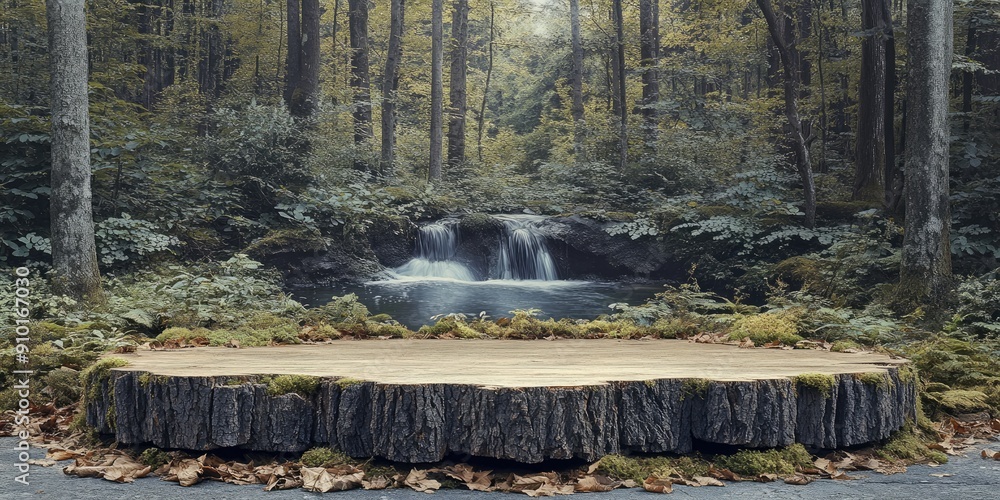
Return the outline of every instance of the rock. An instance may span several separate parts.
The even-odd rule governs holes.
[[[673,260],[662,243],[652,239],[632,240],[626,235],[611,235],[605,230],[614,222],[602,222],[577,215],[566,217],[553,217],[546,220],[540,225],[549,237],[560,242],[573,251],[574,254],[568,263],[573,274],[587,274],[589,270],[599,270],[610,267],[606,272],[646,276],[661,275],[669,271]]]

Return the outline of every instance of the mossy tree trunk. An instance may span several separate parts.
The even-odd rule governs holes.
[[[468,19],[469,7],[468,0],[455,0],[453,7],[450,60],[450,97],[448,136],[448,162],[450,166],[458,166],[465,162],[466,153],[467,78],[468,38]]]
[[[51,248],[54,272],[53,289],[55,293],[67,295],[81,302],[98,302],[104,299],[97,259],[92,208],[88,87],[88,62],[84,0],[47,0],[46,5],[50,56],[52,132],[51,141]]]
[[[443,0],[432,0],[432,28],[431,85],[430,147],[429,170],[428,175],[430,180],[439,180],[442,175],[443,118]]]
[[[381,146],[381,175],[392,176],[395,157],[396,121],[396,97],[399,81],[399,67],[402,56],[402,42],[405,7],[405,0],[392,0],[390,10],[390,29],[388,50],[383,78],[381,124],[382,129]]]
[[[901,288],[913,301],[940,304],[951,285],[950,216],[949,193],[949,88],[953,43],[952,28],[953,6],[951,0],[907,0],[908,60],[907,98],[909,105],[906,129],[905,174],[906,212],[901,267]]]
[[[112,371],[87,378],[86,422],[124,444],[152,444],[159,447],[198,450],[233,447],[270,452],[301,452],[313,446],[333,446],[355,457],[375,456],[395,461],[415,463],[439,461],[451,453],[535,463],[550,459],[596,459],[612,453],[689,453],[697,441],[754,448],[787,446],[796,442],[819,448],[847,447],[883,440],[915,416],[915,379],[909,368],[891,367],[884,373],[828,375],[798,380],[783,378],[737,381],[677,379],[619,382],[584,387],[483,387],[466,384],[384,384],[346,379],[322,378],[299,384],[303,392],[275,393],[263,378],[159,376],[137,371]]]

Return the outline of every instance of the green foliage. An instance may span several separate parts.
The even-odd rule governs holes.
[[[953,321],[947,328],[952,331],[958,331],[981,338],[1000,339],[1000,280],[996,280],[995,272],[982,277],[966,279],[960,282],[957,288],[958,307]]]
[[[118,218],[108,218],[96,224],[95,235],[97,241],[101,264],[109,266],[129,262],[134,262],[153,254],[169,251],[172,246],[179,245],[179,240],[173,236],[161,234],[155,224],[145,220],[133,219],[127,213]]]
[[[767,313],[741,317],[734,322],[729,334],[729,340],[738,341],[748,337],[757,345],[762,345],[773,342],[779,342],[786,345],[794,345],[803,339],[798,334],[798,319],[796,315],[784,312]]]
[[[306,172],[302,162],[303,132],[285,107],[260,104],[253,100],[241,107],[228,107],[217,109],[211,117],[215,127],[214,133],[209,137],[205,148],[207,160],[217,168],[249,184],[264,187],[300,183],[306,179]]]
[[[340,324],[355,324],[362,323],[367,319],[370,314],[366,306],[359,301],[357,295],[353,294],[349,294],[341,297],[333,297],[331,301],[322,306],[310,309],[303,313],[302,318],[308,325],[317,325],[325,323],[333,325]]]
[[[78,402],[82,394],[80,382],[80,373],[75,370],[64,368],[50,371],[42,380],[43,390],[46,394],[57,407],[63,407]]]

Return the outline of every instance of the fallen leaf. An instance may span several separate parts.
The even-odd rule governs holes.
[[[717,479],[711,477],[699,476],[694,476],[692,479],[701,486],[712,486],[723,487],[726,485]]]
[[[441,485],[437,480],[427,478],[427,472],[415,469],[411,469],[404,482],[405,485],[419,492],[432,492],[440,489]]]
[[[644,490],[648,492],[666,494],[672,493],[672,481],[668,478],[660,478],[654,475],[647,478],[643,483]]]
[[[928,475],[935,477],[941,478],[948,477],[952,477],[953,475],[954,474],[946,473],[933,473]]]
[[[817,458],[814,462],[815,467],[828,474],[836,474],[837,468],[830,460],[823,458]]]
[[[812,479],[807,476],[800,474],[794,474],[796,475],[785,477],[784,482],[791,485],[806,485],[812,482]]]
[[[830,479],[837,480],[854,480],[858,478],[856,478],[848,475],[845,473],[841,472],[831,476]]]
[[[366,479],[362,479],[362,487],[366,490],[379,490],[388,488],[392,483],[388,477],[384,476],[378,476],[370,480]]]
[[[754,348],[755,346],[754,342],[748,337],[744,337],[741,341],[739,345],[740,348],[744,348],[745,349],[750,348]]]
[[[756,477],[756,481],[765,483],[769,482],[773,482],[777,480],[778,476],[777,474],[765,473],[766,474],[761,474]]]
[[[601,463],[602,459],[599,459],[599,460],[590,465],[587,470],[587,474],[593,474],[599,467]]]
[[[1000,433],[1000,419],[994,419],[990,421],[990,426],[992,430],[992,431]]]
[[[717,479],[722,479],[730,481],[738,481],[739,479],[737,475],[728,469],[718,469],[711,465],[708,472],[709,476],[713,477]]]
[[[1000,452],[995,451],[988,449],[983,449],[981,453],[981,457],[985,459],[992,459],[1000,461]]]
[[[47,454],[47,458],[51,459],[55,461],[62,461],[72,459],[80,456],[80,453],[67,450],[59,449],[51,449]]]
[[[578,480],[574,488],[576,492],[606,492],[618,488],[622,483],[619,481],[614,481],[606,476],[600,475],[593,476],[586,476]]]
[[[176,480],[182,486],[191,486],[200,482],[203,470],[201,463],[192,459],[182,459],[171,464],[167,480]]]

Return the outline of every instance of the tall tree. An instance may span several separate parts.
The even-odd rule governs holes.
[[[319,0],[286,0],[287,22],[287,43],[286,68],[283,97],[292,114],[299,117],[307,117],[313,114],[317,108],[319,99],[320,40],[319,33],[321,11],[319,5]]]
[[[644,123],[643,127],[646,133],[647,144],[651,144],[655,136],[658,125],[657,118],[657,113],[654,107],[659,98],[659,76],[658,65],[660,49],[659,22],[659,0],[640,0],[639,5],[640,37],[640,52],[642,71],[642,114],[644,118]]]
[[[88,88],[88,57],[84,0],[46,0],[50,62],[51,114],[52,129],[51,140],[51,251],[55,276],[52,287],[56,293],[67,295],[85,303],[103,300],[96,250],[92,209]]]
[[[319,0],[302,0],[302,15],[301,26],[302,32],[300,81],[298,87],[301,93],[300,116],[311,116],[317,108],[319,101],[319,72],[321,63],[320,52],[320,22],[321,12]]]
[[[392,0],[390,8],[390,29],[388,50],[386,58],[382,93],[383,100],[381,116],[382,139],[381,150],[381,170],[383,175],[391,175],[395,156],[396,110],[396,97],[399,81],[399,67],[402,56],[402,41],[405,7],[405,0]]]
[[[368,23],[368,0],[349,0],[349,22],[351,57],[351,87],[354,95],[353,110],[354,132],[354,142],[358,145],[365,143],[372,137],[372,119],[369,62]],[[367,168],[360,163],[356,163],[357,168]]]
[[[935,304],[941,302],[950,286],[951,274],[949,183],[949,82],[951,71],[953,44],[953,4],[951,0],[907,0],[907,66],[908,70],[907,87],[908,114],[906,131],[905,170],[905,215],[900,288],[918,300]]]
[[[572,106],[571,113],[574,124],[574,152],[578,161],[586,159],[584,142],[585,122],[585,113],[582,88],[583,84],[584,70],[583,66],[584,58],[584,51],[582,43],[579,4],[579,0],[570,0],[571,45],[573,66],[571,77]]]
[[[431,75],[431,105],[430,128],[430,147],[429,178],[436,181],[442,177],[443,115],[443,0],[432,0],[432,52]]]
[[[453,4],[453,13],[451,29],[450,72],[450,98],[448,136],[448,164],[454,166],[459,165],[465,161],[466,137],[467,89],[468,24],[468,15],[469,9],[468,0],[455,0]]]
[[[893,37],[890,0],[862,0],[861,18],[863,31],[858,107],[858,125],[856,147],[855,179],[852,199],[876,202],[888,202],[887,189],[892,189],[885,182],[894,167],[888,161],[888,151],[894,147],[891,132],[893,124],[892,100],[889,70],[890,65],[894,66],[894,61],[889,59],[889,46]]]
[[[624,24],[621,0],[613,0],[611,16],[615,27],[611,56],[614,87],[613,91],[615,104],[614,109],[618,116],[619,123],[618,138],[618,165],[619,171],[623,172],[626,166],[628,150],[626,90],[625,53]]]
[[[495,24],[495,2],[491,1],[490,4],[489,37],[488,50],[488,62],[484,87],[482,99],[478,115],[477,132],[477,153],[479,161],[482,162],[483,156],[482,142],[484,130],[485,114],[494,64],[494,59],[495,37],[496,33]]]
[[[797,48],[796,37],[794,28],[790,29],[776,15],[770,0],[756,0],[765,19],[771,39],[781,61],[782,69],[784,112],[787,123],[786,129],[791,145],[795,164],[803,185],[805,222],[807,227],[815,226],[816,204],[816,195],[814,179],[809,150],[809,143],[811,139],[808,135],[798,108],[798,101],[800,90],[800,56]]]

